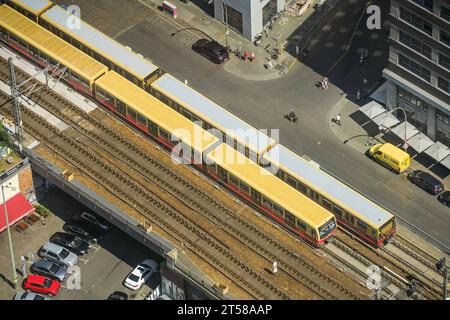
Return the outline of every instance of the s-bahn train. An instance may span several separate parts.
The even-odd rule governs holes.
[[[197,167],[253,204],[266,214],[284,225],[300,237],[319,245],[336,231],[329,219],[325,222],[304,217],[310,214],[321,216],[324,210],[343,227],[375,246],[380,246],[394,236],[396,231],[396,221],[395,216],[318,167],[313,165],[278,143],[267,134],[253,127],[191,88],[82,21],[79,28],[69,29],[64,27],[71,16],[68,12],[46,0],[7,0],[15,9],[3,4],[0,8],[0,37],[3,42],[43,67],[50,65],[55,66],[64,80],[78,90],[97,100],[111,111],[168,148],[178,145],[172,139],[185,144]],[[298,194],[311,211],[287,208],[285,202],[279,203],[268,193],[267,200],[263,190],[254,183],[252,188],[246,181],[249,177],[245,174],[236,186],[236,174],[228,174],[225,181],[223,172],[229,169],[216,165],[216,176],[203,162],[203,158],[211,155],[205,151],[212,145],[188,143],[190,138],[179,136],[185,128],[189,134],[201,129],[205,132],[214,130],[216,134],[204,137],[214,137],[217,143],[224,143],[250,161],[240,168],[250,172],[251,162],[272,175],[271,184],[262,184],[269,188],[273,184],[287,187],[290,194]],[[331,232],[325,236],[322,228],[326,223]],[[165,111],[164,115],[156,115],[156,109]],[[265,170],[266,166],[271,166],[272,170]],[[312,208],[310,201],[317,205]],[[171,114],[169,118],[162,117]]]

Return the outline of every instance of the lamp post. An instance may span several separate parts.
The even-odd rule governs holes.
[[[7,208],[4,191],[5,188],[8,188],[14,191],[17,189],[8,185],[7,186],[1,185],[2,190],[2,194],[4,210],[8,238],[9,244],[9,248],[11,257],[11,261],[13,272],[13,286],[15,290],[17,286],[17,276],[15,263],[13,249],[10,230],[8,217]]]
[[[229,48],[228,37],[229,33],[228,24],[228,17],[227,10],[227,6],[225,3],[223,4],[224,8],[226,29],[225,35],[226,37],[225,41],[226,39],[226,46],[227,50]]]
[[[402,110],[403,113],[405,118],[405,128],[404,143],[403,147],[406,151],[407,147],[407,142],[406,144],[407,136],[407,115],[405,109],[401,107],[397,107],[392,110],[389,111],[389,113],[391,113],[397,110]]]

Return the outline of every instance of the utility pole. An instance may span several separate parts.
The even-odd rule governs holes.
[[[13,272],[13,286],[15,290],[17,287],[18,278],[17,276],[15,263],[13,249],[11,235],[10,231],[8,214],[7,210],[7,206],[5,198],[4,189],[8,188],[14,191],[16,188],[6,185],[7,186],[1,185],[2,192],[2,196],[4,209],[5,219],[7,231],[9,247],[9,249],[11,257],[11,264]]]
[[[20,94],[16,82],[16,78],[15,73],[14,66],[11,56],[8,60],[9,67],[10,81],[11,93],[11,97],[13,101],[14,115],[15,135],[20,147],[21,145],[20,143],[23,139],[23,130],[21,112],[20,106],[19,99]]]

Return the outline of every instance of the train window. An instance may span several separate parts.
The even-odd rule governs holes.
[[[272,201],[268,199],[264,196],[263,195],[263,199],[262,202],[264,206],[270,209],[273,209],[273,205]]]
[[[249,149],[246,145],[245,150],[245,156],[248,157],[249,157]]]
[[[354,224],[354,219],[355,221],[354,216],[350,216],[352,217],[350,219],[352,224]]]
[[[105,96],[107,101],[111,103],[113,105],[115,105],[115,98],[111,95],[106,92],[105,91]],[[124,114],[125,113],[125,109],[124,108],[122,113]]]
[[[126,115],[126,107],[124,103],[117,99],[116,101],[116,105],[119,112],[120,113],[124,115]]]
[[[298,218],[296,220],[297,225],[297,229],[298,227],[301,231],[306,232],[306,225],[303,221]],[[287,214],[287,211],[286,212]]]
[[[170,140],[169,135],[169,133],[165,130],[160,127],[159,130],[159,135],[163,137],[164,139],[169,140]]]
[[[38,57],[38,50],[34,47],[30,45],[29,44],[29,49],[31,53],[33,56]]]
[[[246,184],[244,182],[240,181],[240,183],[239,188],[243,191],[248,194],[250,194],[250,187]]]
[[[211,163],[213,164],[208,164],[208,169],[214,171],[212,172],[217,172],[217,168],[215,163]]]
[[[298,182],[297,189],[302,192],[302,193],[306,195],[308,194],[308,190],[307,186],[300,182],[300,181],[296,181]]]
[[[14,35],[10,33],[10,40],[15,41],[13,42],[18,42],[18,38]]]
[[[71,77],[77,81],[79,81],[79,76],[75,73],[72,71],[71,72]],[[46,60],[48,59],[43,58]]]
[[[18,41],[19,45],[23,47],[24,48],[28,48],[28,46],[26,42],[20,39],[18,39]]]
[[[226,170],[225,170],[219,166],[218,167],[218,172],[220,179],[226,182],[227,182],[228,178],[227,179],[227,174]]]
[[[250,150],[249,153],[249,159],[255,162],[257,162],[257,158],[258,158],[256,153],[254,151]]]
[[[257,191],[253,189],[251,189],[251,196],[254,201],[259,204],[261,201],[261,194]]]
[[[230,173],[229,176],[229,182],[234,185],[238,187],[239,186],[239,182],[238,178]]]
[[[2,27],[0,25],[0,32],[2,36],[6,38],[7,34],[6,30]]]
[[[105,99],[105,94],[104,94],[103,90],[97,87],[96,88],[96,95],[102,99]]]
[[[69,43],[71,42],[70,39],[70,38],[67,34],[63,34],[62,36],[65,41]]]
[[[80,81],[82,85],[88,88],[89,88],[89,83],[86,79],[82,78],[80,78]]]
[[[137,118],[138,122],[143,123],[141,124],[147,125],[147,120],[144,116],[139,113],[137,113]]]
[[[153,135],[157,135],[157,125],[155,123],[150,120],[148,120],[148,127]]]
[[[297,188],[297,182],[293,177],[288,174],[286,174],[286,182],[290,185],[295,188]]]
[[[322,198],[322,206],[331,211],[332,207],[332,203],[328,200],[326,198]]]
[[[183,108],[182,111],[182,115],[183,115],[190,120],[192,120],[193,115],[192,114],[192,113],[187,110]]]
[[[274,202],[273,205],[275,213],[281,216],[282,218],[283,216],[283,210],[284,212],[283,208],[278,205]],[[295,217],[287,212],[286,215],[286,220],[288,216],[288,214],[293,217]]]
[[[295,227],[295,216],[288,212],[286,212],[285,219],[287,224],[292,227]]]
[[[362,221],[358,219],[357,224],[358,228],[360,228],[362,230],[367,230],[368,226],[367,224]]]
[[[343,216],[343,210],[341,208],[334,204],[333,207],[333,213],[334,213],[341,217]]]
[[[137,114],[135,110],[128,106],[127,109],[127,114],[134,120],[136,120],[137,116]]]

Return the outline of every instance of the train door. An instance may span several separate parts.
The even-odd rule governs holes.
[[[252,188],[251,191],[251,197],[252,199],[255,203],[260,204],[261,202],[261,194],[257,191]]]

